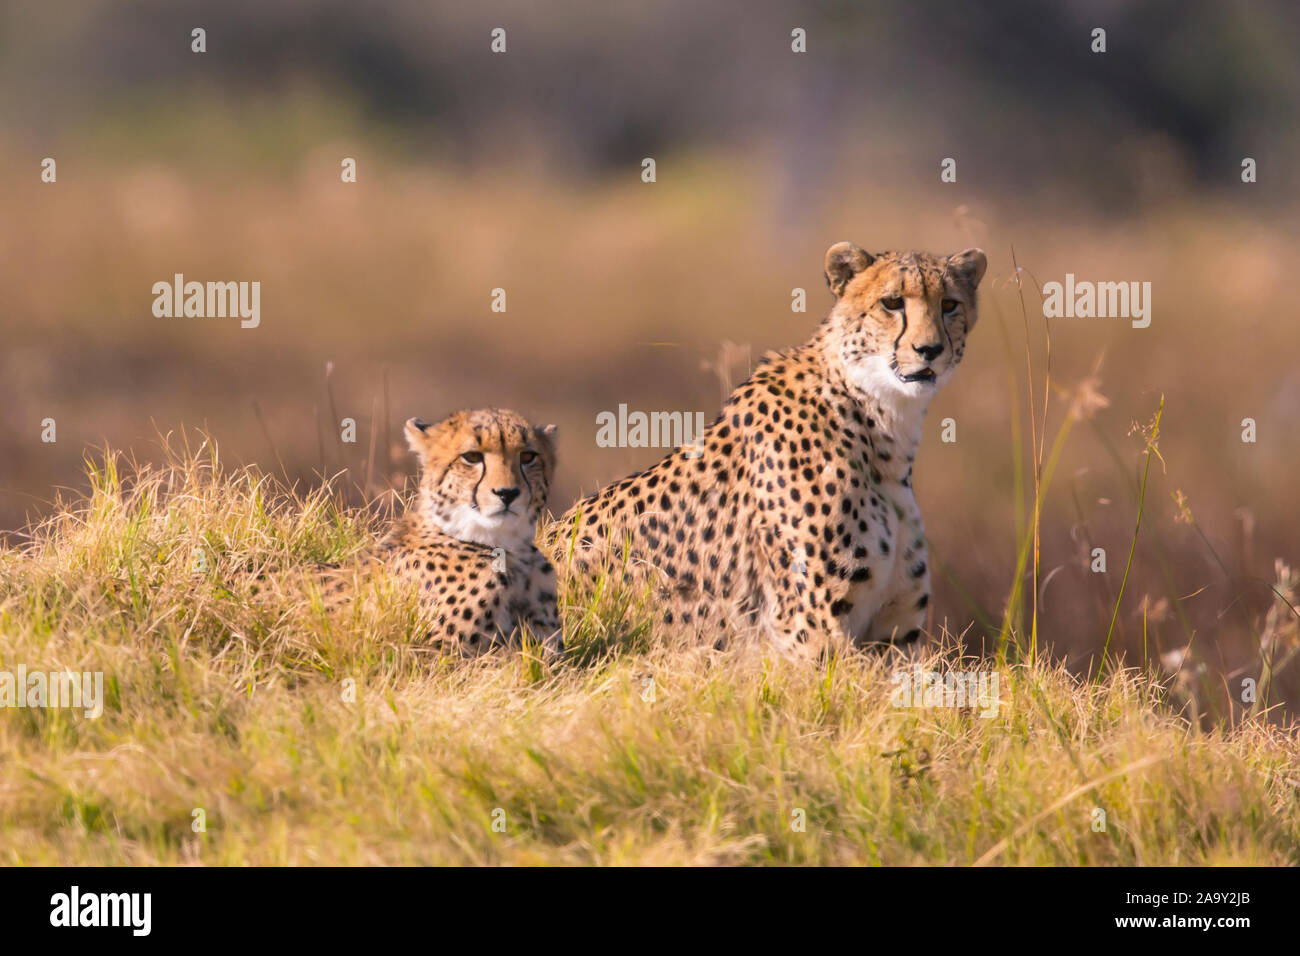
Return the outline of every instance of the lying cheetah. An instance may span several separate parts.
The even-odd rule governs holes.
[[[446,648],[477,655],[500,645],[518,645],[521,627],[529,628],[549,655],[562,652],[554,569],[534,544],[536,522],[542,512],[555,466],[555,426],[535,427],[514,411],[488,409],[457,412],[434,426],[414,417],[405,423],[407,442],[420,459],[421,473],[418,497],[377,547],[374,558],[389,565],[399,579],[415,586],[434,623],[429,637]]]
[[[575,504],[556,527],[556,551],[578,574],[592,575],[624,557],[657,577],[665,603],[664,620],[701,632],[726,626],[758,628],[782,653],[815,654],[839,645],[919,645],[930,595],[926,543],[910,477],[927,405],[956,369],[977,316],[975,292],[986,269],[985,253],[975,248],[944,258],[922,253],[870,253],[843,241],[826,253],[825,274],[836,303],[808,342],[797,348],[767,355],[748,380],[733,391],[719,417],[695,445],[677,449],[653,467],[613,484]]]

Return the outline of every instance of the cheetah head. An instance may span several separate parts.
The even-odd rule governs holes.
[[[950,378],[964,353],[967,335],[977,320],[976,290],[987,268],[984,251],[972,248],[945,258],[918,252],[868,253],[853,243],[841,242],[829,247],[825,262],[826,279],[836,299],[829,318],[838,344],[838,358],[848,379],[870,393],[883,398],[926,400]]]
[[[417,505],[418,518],[461,540],[510,549],[531,544],[555,468],[555,426],[535,427],[516,412],[498,409],[460,410],[436,425],[411,417],[404,426],[408,444],[420,459],[421,473]]]

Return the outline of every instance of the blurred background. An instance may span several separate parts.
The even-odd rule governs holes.
[[[1136,520],[1145,425],[1165,402],[1141,529],[1112,645],[1166,669],[1200,707],[1211,689],[1231,698],[1272,659],[1272,699],[1300,700],[1295,618],[1278,593],[1295,603],[1300,394],[1295,299],[1300,7],[1284,2],[777,3],[442,2],[90,0],[74,4],[0,3],[0,203],[7,229],[0,230],[0,527],[13,545],[61,487],[80,488],[83,455],[104,443],[149,459],[161,431],[206,428],[230,463],[252,463],[307,486],[341,470],[359,498],[404,485],[412,465],[397,441],[403,419],[493,403],[560,425],[561,464],[552,509],[659,458],[661,450],[596,447],[596,413],[619,408],[716,413],[723,395],[769,349],[803,342],[831,303],[820,270],[826,246],[848,238],[870,249],[918,247],[945,254],[978,244],[990,254],[981,316],[961,372],[933,404],[915,481],[935,555],[936,617],[978,651],[998,631],[1032,494],[1028,367],[1050,447],[1075,396],[1074,421],[1042,512],[1040,639],[1082,671],[1095,661],[1108,629]],[[1152,325],[1136,330],[1124,319],[1055,319],[1049,352],[1036,286],[1069,274],[1085,280],[1151,282]],[[261,327],[242,330],[237,319],[156,319],[151,286],[178,273],[194,280],[261,282]],[[358,422],[356,444],[338,441],[343,417]],[[357,183],[340,182],[342,158],[356,158]],[[808,312],[791,312],[792,289],[807,289]],[[1088,570],[1095,547],[1107,550],[1107,573]],[[43,158],[57,160],[57,183],[40,181]],[[940,421],[955,419],[957,442],[940,442]],[[506,30],[506,53],[491,53],[491,30]],[[792,53],[792,29],[806,30],[807,53]],[[57,442],[40,441],[44,418],[57,420]],[[655,158],[657,182],[641,182],[643,158]],[[1244,158],[1257,161],[1258,182],[1242,183]],[[492,312],[492,289],[506,289],[507,312]],[[191,52],[193,28],[206,30],[206,53]],[[955,159],[957,182],[940,181],[943,159]],[[1091,52],[1096,27],[1106,30],[1106,53]],[[1257,442],[1242,442],[1244,418],[1256,421]],[[1023,315],[1012,255],[1025,276]]]

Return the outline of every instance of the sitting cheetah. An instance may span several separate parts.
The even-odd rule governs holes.
[[[635,566],[652,570],[662,588],[666,620],[694,630],[755,626],[783,653],[816,654],[838,645],[919,645],[930,595],[926,543],[910,477],[927,406],[963,357],[967,335],[977,320],[976,289],[986,269],[985,253],[975,248],[944,258],[922,253],[870,253],[843,241],[826,253],[825,275],[836,302],[813,336],[801,347],[767,355],[748,380],[733,391],[719,416],[695,445],[678,448],[652,468],[615,483],[577,503],[555,528],[557,554],[571,557],[571,571],[591,576],[626,555]]]
[[[420,460],[421,473],[418,498],[378,545],[374,558],[390,566],[398,578],[419,588],[420,601],[432,615],[431,639],[447,648],[475,655],[508,643],[517,646],[522,626],[529,628],[549,655],[563,652],[553,567],[534,545],[536,523],[544,507],[555,465],[555,426],[535,427],[513,411],[489,409],[457,412],[435,426],[413,417],[404,425],[408,443]]]

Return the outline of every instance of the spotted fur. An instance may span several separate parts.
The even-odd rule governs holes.
[[[666,622],[701,632],[756,628],[782,652],[811,655],[839,645],[920,645],[930,594],[926,540],[910,480],[925,412],[936,391],[954,374],[977,316],[976,290],[986,268],[985,255],[977,248],[944,258],[922,253],[869,253],[850,243],[838,243],[826,255],[825,273],[836,303],[811,338],[801,347],[768,355],[745,383],[734,389],[721,414],[694,447],[678,448],[657,464],[579,501],[556,526],[560,561],[572,551],[570,573],[591,576],[628,556],[630,574],[651,576],[660,589]]]
[[[499,646],[518,646],[523,628],[527,627],[549,653],[562,652],[554,569],[534,544],[537,519],[542,514],[555,466],[555,426],[535,427],[514,411],[487,409],[457,412],[434,426],[414,417],[405,424],[406,440],[421,462],[418,497],[375,549],[375,559],[387,564],[399,579],[419,589],[420,600],[433,621],[430,638],[447,649],[474,655]]]

